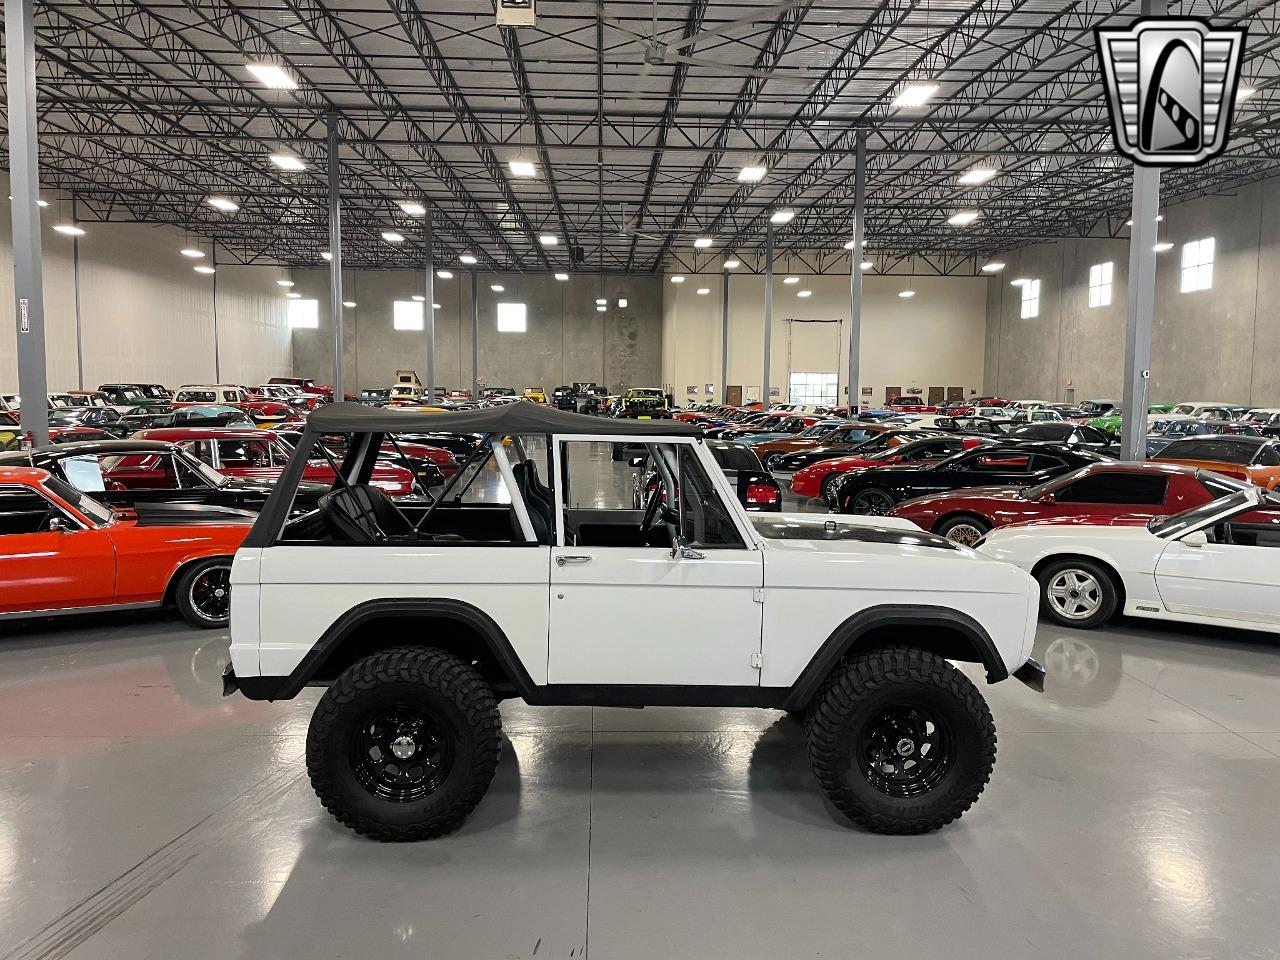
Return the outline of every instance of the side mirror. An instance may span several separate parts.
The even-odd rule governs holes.
[[[49,520],[48,529],[53,532],[64,533],[68,533],[71,529],[64,519],[60,517],[53,517]]]
[[[1206,533],[1202,530],[1198,530],[1190,533],[1181,538],[1181,542],[1186,545],[1192,547],[1199,548],[1208,544],[1208,538]]]
[[[680,534],[675,534],[672,539],[673,544],[672,551],[672,559],[679,560],[698,560],[705,559],[705,555],[699,551],[693,549],[689,544],[687,538]]]

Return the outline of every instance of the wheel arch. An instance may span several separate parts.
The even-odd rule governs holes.
[[[1032,576],[1040,583],[1040,574],[1050,565],[1061,561],[1084,560],[1100,567],[1110,578],[1117,592],[1116,612],[1123,610],[1127,595],[1127,591],[1124,579],[1115,563],[1108,558],[1079,550],[1050,554],[1036,561],[1030,571]],[[1043,585],[1039,588],[1043,594]]]
[[[310,682],[334,679],[351,664],[383,649],[418,645],[444,650],[476,664],[490,684],[510,689],[518,696],[529,696],[535,685],[503,630],[493,619],[474,605],[451,598],[382,598],[363,602],[347,610],[331,624],[287,677],[239,678],[240,689],[251,699],[291,699]],[[430,632],[431,626],[446,627],[447,631]]]
[[[852,653],[887,645],[910,645],[949,659],[983,663],[990,684],[1008,678],[1008,669],[986,629],[968,614],[946,607],[906,604],[872,606],[849,617],[832,632],[797,678],[786,699],[784,709],[802,710],[816,693],[822,682],[841,661]],[[903,632],[914,628],[920,633],[907,641],[903,639]]]
[[[235,559],[232,554],[210,554],[187,558],[180,562],[170,574],[165,586],[161,600],[162,606],[173,606],[176,602],[176,594],[177,586],[183,576],[188,571],[195,565],[212,560],[226,560],[229,564]]]
[[[980,521],[988,530],[994,529],[995,525],[991,519],[971,509],[953,509],[938,517],[930,528],[931,532],[938,533],[943,525],[952,521],[963,518]]]

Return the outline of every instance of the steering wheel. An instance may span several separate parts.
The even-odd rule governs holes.
[[[657,484],[650,493],[646,503],[641,525],[641,533],[647,533],[661,524],[675,524],[678,520],[678,514],[662,500],[663,490],[662,484]]]

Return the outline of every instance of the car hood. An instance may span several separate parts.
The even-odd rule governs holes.
[[[767,515],[752,515],[750,519],[757,532],[767,540],[838,541],[929,547],[948,550],[956,549],[957,545],[942,537],[923,532],[911,522],[895,518],[803,513],[775,513]]]
[[[269,495],[277,484],[280,470],[277,469],[264,476],[260,477],[253,475],[228,475],[226,485],[222,489],[245,493]],[[329,483],[304,480],[298,483],[298,496],[317,498],[330,490]]]

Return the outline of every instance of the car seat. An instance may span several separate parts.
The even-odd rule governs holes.
[[[527,507],[537,542],[544,545],[551,545],[552,513],[550,502],[550,491],[540,485],[537,480],[536,467],[530,460],[512,464],[512,472],[519,492]]]
[[[389,497],[380,489],[362,484],[333,491],[321,497],[318,502],[320,512],[331,535],[340,540],[359,542],[384,542],[391,538],[405,538],[414,536],[412,524],[392,503]]]

